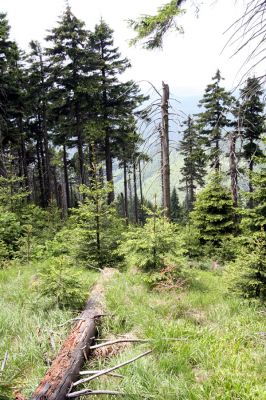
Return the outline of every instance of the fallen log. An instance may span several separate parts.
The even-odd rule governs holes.
[[[84,310],[80,316],[80,318],[71,331],[64,343],[58,355],[30,399],[31,400],[65,400],[68,393],[72,386],[72,383],[78,378],[81,367],[89,354],[90,346],[94,340],[97,333],[96,319],[103,314],[103,304],[104,300],[103,293],[103,289],[100,282],[93,290]],[[109,268],[106,275],[108,279],[111,274]],[[103,272],[102,280],[106,279]]]

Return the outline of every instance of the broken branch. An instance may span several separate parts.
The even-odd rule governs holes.
[[[145,356],[150,354],[153,351],[151,350],[148,351],[137,356],[129,360],[119,364],[115,366],[105,370],[99,372],[92,376],[87,378],[81,379],[73,383],[73,387],[83,383],[88,382],[97,378],[101,376],[109,373],[113,371],[131,363]]]

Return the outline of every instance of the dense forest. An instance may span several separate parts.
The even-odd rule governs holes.
[[[59,349],[68,329],[67,322],[83,309],[89,291],[104,268],[111,267],[120,271],[106,289],[106,299],[109,316],[104,320],[101,335],[107,337],[132,332],[138,337],[153,340],[154,350],[151,361],[144,360],[139,367],[127,367],[128,376],[120,385],[128,398],[186,399],[264,399],[265,392],[264,367],[266,278],[266,178],[265,93],[263,80],[251,73],[234,94],[224,87],[222,71],[216,70],[199,101],[197,113],[184,116],[179,113],[179,126],[172,123],[171,102],[168,85],[163,82],[162,89],[156,89],[159,101],[148,97],[134,81],[125,81],[123,74],[131,65],[115,45],[112,28],[102,18],[90,32],[67,5],[56,26],[48,32],[43,45],[36,41],[30,42],[30,52],[25,52],[11,39],[8,18],[4,12],[0,14],[0,336],[0,400],[21,399],[31,394]],[[145,193],[145,165],[153,165],[153,150],[158,154],[160,183],[157,194],[151,199]],[[171,184],[172,173],[170,151],[172,135],[181,167],[176,186]],[[131,23],[142,39],[146,34],[141,21]],[[145,47],[152,48],[162,44],[162,35],[156,36]],[[124,185],[116,186],[116,174],[121,177]],[[145,129],[152,125],[152,136],[147,136]],[[104,382],[113,388],[115,383],[109,378]],[[175,3],[174,16],[180,13]],[[113,355],[124,359],[124,353]],[[164,16],[168,9],[162,8],[161,12]]]

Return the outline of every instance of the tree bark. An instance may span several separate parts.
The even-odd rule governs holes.
[[[106,131],[105,140],[105,149],[106,169],[106,178],[107,182],[111,184],[112,186],[113,187],[113,177],[112,164],[111,149],[109,133],[107,132]],[[114,192],[113,188],[112,188],[110,192],[108,194],[108,204],[111,204],[114,200]]]
[[[133,165],[133,177],[134,195],[134,209],[135,219],[135,223],[138,224],[139,217],[138,216],[138,201],[137,190],[136,173],[136,163],[134,160]]]
[[[170,218],[170,171],[169,148],[169,115],[168,111],[169,93],[169,89],[168,85],[163,82],[162,84],[163,88],[163,92],[161,102],[161,106],[162,124],[161,131],[162,153],[162,159],[163,165],[162,164],[163,171],[162,169],[163,183],[163,206],[165,210],[165,217]]]
[[[231,182],[231,189],[234,207],[238,207],[238,181],[237,168],[236,147],[236,133],[232,133],[229,137],[229,163]]]
[[[140,193],[140,197],[141,213],[141,224],[144,225],[144,212],[143,208],[144,204],[143,193],[142,178],[141,167],[141,163],[140,158],[138,162],[139,174],[139,179]]]
[[[41,159],[40,152],[40,140],[37,138],[36,146],[37,162],[38,175],[40,194],[40,203],[43,208],[44,208],[46,204],[45,203],[44,186],[43,179],[43,175]]]
[[[126,161],[123,162],[124,181],[124,207],[126,224],[127,226],[129,222],[128,205],[128,195],[127,178],[127,168]]]
[[[64,143],[63,148],[63,159],[64,177],[64,181],[65,189],[66,201],[67,209],[71,208],[70,207],[70,200],[69,185],[68,172],[67,159],[67,155],[66,146]]]
[[[91,297],[87,303],[85,309],[81,315],[79,320],[74,327],[65,341],[59,354],[53,362],[51,367],[47,372],[45,376],[29,400],[65,400],[73,382],[78,378],[80,370],[89,353],[90,347],[97,333],[96,322],[96,318],[103,313],[101,304],[99,302],[99,290],[95,289]]]

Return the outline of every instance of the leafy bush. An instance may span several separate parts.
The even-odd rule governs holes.
[[[226,269],[230,289],[247,298],[258,298],[265,302],[266,296],[266,233],[262,231],[246,238],[245,243],[242,247],[240,253],[234,262],[230,263]]]
[[[118,250],[118,254],[123,257],[124,257],[126,264],[137,266],[144,270],[155,269],[161,268],[170,262],[174,262],[176,264],[183,264],[185,251],[184,248],[184,244],[179,233],[177,225],[171,222],[162,216],[160,212],[155,211],[148,219],[144,227],[133,227],[123,234]]]
[[[63,308],[80,309],[84,303],[86,296],[86,289],[81,275],[82,271],[74,269],[68,257],[64,256],[60,256],[49,259],[49,264],[40,275],[41,280],[40,287],[39,287],[41,295],[50,297],[56,306]]]

